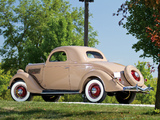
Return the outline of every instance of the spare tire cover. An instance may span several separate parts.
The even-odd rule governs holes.
[[[127,66],[126,66],[124,70],[124,74],[127,80],[131,85],[135,86],[137,84],[139,86],[143,86],[144,84],[144,79],[140,71],[135,67],[131,65]]]

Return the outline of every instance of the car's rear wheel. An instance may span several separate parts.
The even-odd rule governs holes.
[[[120,91],[122,92],[117,92],[116,94],[116,98],[119,103],[124,104],[128,104],[132,103],[136,96],[136,93],[135,92],[127,91]]]
[[[98,102],[98,103],[102,102],[105,98],[106,97],[106,93],[103,86],[102,82],[96,79],[94,79],[90,80],[86,85],[85,90],[85,95],[88,101],[95,103]]]
[[[28,101],[32,100],[33,96],[32,95],[28,90],[27,92],[27,87],[25,82],[21,81],[18,81],[14,83],[11,88],[11,95],[13,99],[14,100],[19,102]]]
[[[61,98],[60,97],[59,95],[54,96],[52,95],[42,95],[43,100],[47,102],[59,102],[57,101]]]

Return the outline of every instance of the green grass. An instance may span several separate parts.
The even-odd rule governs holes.
[[[160,118],[160,114],[154,114],[154,108],[146,107],[139,107],[125,106],[105,105],[84,104],[72,104],[58,103],[38,102],[24,102],[4,101],[0,101],[0,120],[33,120],[37,119],[44,120],[52,119],[57,120],[101,120],[105,119],[114,120],[138,120],[136,119],[143,120],[158,119]]]

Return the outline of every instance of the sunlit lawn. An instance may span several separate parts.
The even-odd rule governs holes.
[[[124,119],[127,120],[131,120],[131,119],[135,120],[140,119],[138,120],[156,119],[160,119],[160,114],[153,114],[154,108],[148,107],[141,107],[123,106],[105,105],[85,104],[72,104],[58,103],[38,102],[24,102],[4,101],[0,101],[0,120],[25,120],[44,119],[49,120],[47,119],[52,119],[57,120],[55,119],[64,120],[101,120],[105,119],[118,120]]]

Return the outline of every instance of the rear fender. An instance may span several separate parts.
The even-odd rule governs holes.
[[[18,80],[22,80],[26,83],[27,87],[27,91],[31,92],[32,93],[42,93],[43,88],[41,88],[33,78],[27,73],[20,69],[20,70],[17,71],[17,74],[14,75],[11,80],[9,86],[11,87],[13,83],[17,81]]]
[[[78,92],[82,93],[84,91],[85,87],[85,86],[89,80],[90,81],[92,79],[98,78],[103,83],[105,91],[107,92],[122,91],[123,89],[123,87],[118,84],[117,83],[113,81],[113,79],[110,75],[105,72],[101,70],[94,70],[96,71],[92,71],[86,74],[82,79],[80,83],[81,83],[79,87],[80,89],[81,90]]]

